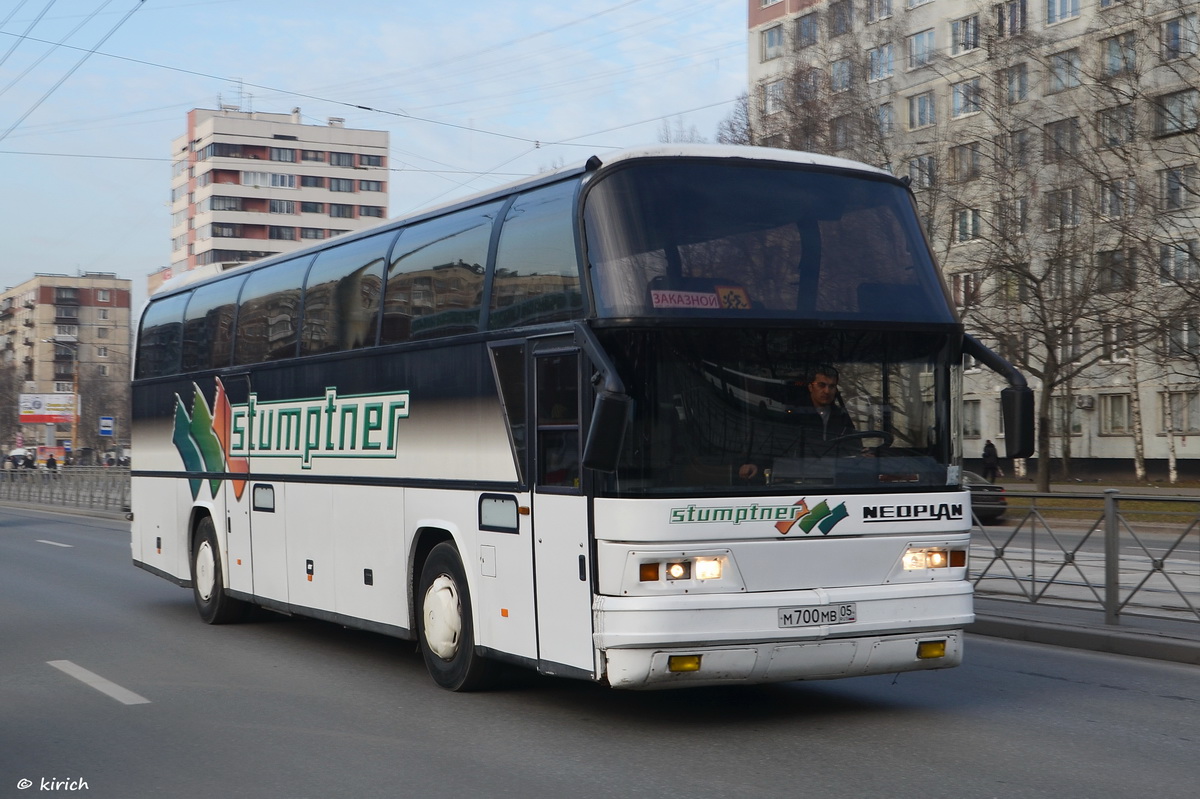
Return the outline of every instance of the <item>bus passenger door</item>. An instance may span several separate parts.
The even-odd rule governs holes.
[[[588,499],[582,490],[581,446],[582,448],[580,353],[545,341],[534,355],[534,469],[535,481],[532,511],[539,648],[539,670],[545,673],[562,673],[564,666],[594,674],[596,666],[593,642],[591,562]]]

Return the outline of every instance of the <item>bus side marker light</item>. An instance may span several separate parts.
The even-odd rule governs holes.
[[[699,671],[701,666],[702,655],[673,655],[668,657],[668,672],[674,673],[693,672]]]
[[[500,610],[500,614],[502,618],[508,618],[509,616],[509,610],[506,608],[501,608]]]
[[[923,641],[918,643],[917,652],[918,659],[932,659],[941,658],[946,655],[946,648],[947,644],[945,640],[934,640],[932,641]]]

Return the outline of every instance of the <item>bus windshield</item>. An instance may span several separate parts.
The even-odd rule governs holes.
[[[857,330],[821,332],[791,328],[680,328],[660,326],[648,329],[619,328],[597,331],[635,402],[619,469],[607,481],[612,496],[796,492],[809,485],[849,491],[945,488],[956,473],[948,468],[959,458],[947,414],[961,367],[949,362],[950,338],[945,333],[891,332]]]
[[[930,257],[907,190],[882,176],[801,165],[736,161],[675,161],[643,162],[618,169],[587,188],[584,221],[597,314],[602,317],[726,317],[891,322],[953,323],[955,318],[943,284]]]

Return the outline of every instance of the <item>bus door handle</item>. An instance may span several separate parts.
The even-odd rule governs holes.
[[[586,561],[585,556],[581,554],[578,559],[579,563],[579,577],[580,581],[586,582]]]

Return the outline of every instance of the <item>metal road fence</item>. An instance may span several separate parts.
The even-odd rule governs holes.
[[[1008,492],[1005,521],[987,525],[975,524],[969,569],[978,595],[1050,605],[1104,609],[1106,623],[1119,625],[1121,615],[1158,617],[1200,622],[1200,497],[1123,494],[1118,489],[1107,489],[1103,494]]]
[[[60,508],[86,509],[119,512],[128,510],[130,498],[130,472],[128,468],[116,467],[89,467],[65,466],[55,471],[21,468],[0,470],[0,502],[10,502]]]
[[[1111,488],[1102,494],[1007,492],[1007,512],[1002,522],[983,525],[976,520],[971,545],[970,576],[980,596],[1072,607],[1103,608],[1108,624],[1118,624],[1122,614],[1200,621],[1200,497],[1128,495]],[[0,471],[0,502],[113,512],[128,511],[130,499],[130,469],[118,467],[64,467],[58,471],[20,469]]]

